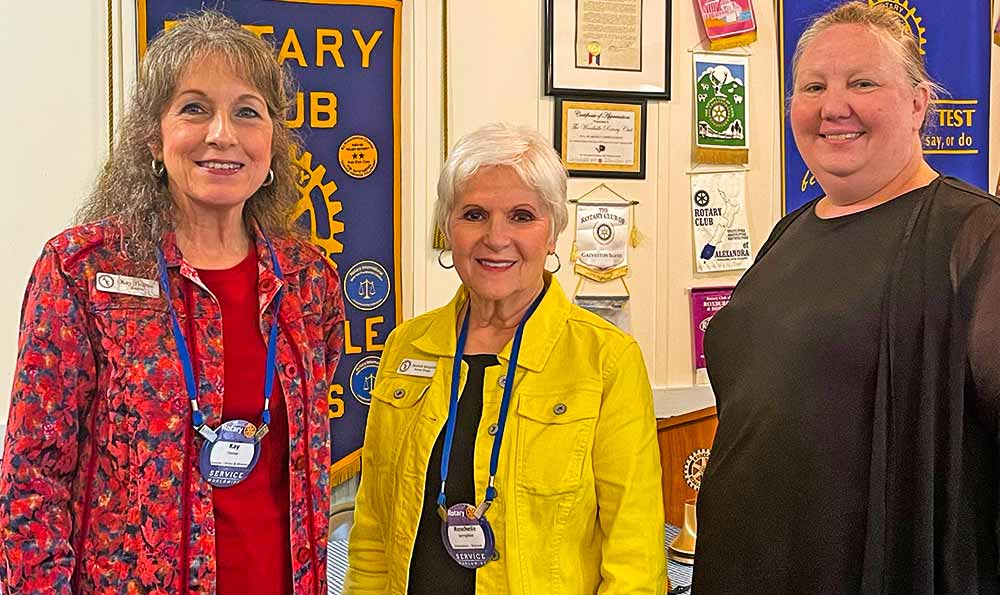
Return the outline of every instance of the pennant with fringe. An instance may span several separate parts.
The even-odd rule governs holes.
[[[711,50],[717,51],[750,44],[757,40],[757,34],[754,10],[752,0],[698,0],[698,6],[709,42]]]
[[[576,203],[576,230],[570,260],[574,265],[574,272],[581,277],[602,283],[621,278],[628,274],[628,249],[638,245],[641,236],[635,226],[634,207],[637,202],[627,199],[603,183],[571,202]],[[602,190],[611,195],[608,200],[593,195]]]
[[[748,57],[735,55],[693,52],[696,140],[693,159],[700,163],[739,164],[747,163],[749,154],[748,115]]]
[[[619,203],[578,203],[576,210],[576,236],[574,248],[574,270],[577,274],[599,282],[606,282],[624,276],[628,273],[628,251],[630,236],[631,205]]]

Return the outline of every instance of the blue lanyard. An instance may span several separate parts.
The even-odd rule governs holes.
[[[500,450],[513,387],[515,374],[523,332],[527,322],[541,302],[545,294],[544,288],[541,293],[534,301],[526,312],[516,329],[512,345],[510,358],[505,377],[503,392],[491,456],[489,481],[484,500],[476,509],[476,518],[481,518],[496,497],[497,491],[494,485],[498,466]],[[467,309],[457,341],[452,373],[452,379],[448,418],[445,431],[440,474],[441,478],[441,487],[437,503],[443,515],[446,508],[445,490],[450,458],[457,418],[461,364],[468,332],[470,314]]]
[[[172,304],[166,262],[162,251],[158,247],[157,255],[161,289],[164,295],[171,321],[172,329],[183,371],[186,388],[192,410],[192,424],[199,433],[214,441],[214,431],[202,431],[205,426],[204,416],[199,407],[198,400],[198,390],[192,360],[175,311]],[[262,422],[265,427],[270,423],[269,405],[273,388],[276,365],[276,353],[278,326],[278,315],[284,290],[280,287],[274,299],[273,318],[267,347],[263,412],[262,413]],[[276,277],[280,280],[284,278],[273,247],[268,238],[263,237],[269,252]]]

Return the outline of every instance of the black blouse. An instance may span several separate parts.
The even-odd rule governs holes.
[[[422,512],[417,531],[412,559],[410,563],[408,594],[413,595],[473,595],[476,591],[474,570],[463,567],[451,559],[444,547],[441,534],[441,520],[436,502],[440,491],[440,470],[445,430],[441,430],[431,453],[425,483]],[[462,503],[475,504],[474,462],[475,440],[482,412],[484,374],[486,367],[500,365],[496,355],[463,355],[463,359],[468,365],[468,375],[459,402],[446,488],[446,506]]]
[[[706,360],[718,407],[719,424],[698,502],[698,537],[693,591],[701,595],[724,593],[861,593],[869,517],[869,489],[885,478],[873,478],[873,428],[881,427],[875,418],[884,300],[904,236],[925,193],[954,192],[942,180],[860,213],[823,220],[810,208],[790,222],[767,252],[742,278],[728,305],[713,318],[705,338]],[[970,427],[994,428],[1000,363],[995,356],[1000,345],[1000,274],[979,277],[980,288],[970,319],[968,362],[971,373]],[[997,204],[983,203],[980,216],[968,217],[952,253],[952,276],[958,280],[975,260],[987,259],[1000,270]],[[973,436],[984,481],[977,498],[995,499],[996,450]],[[994,527],[983,527],[980,567],[996,556]],[[983,588],[997,577],[995,569],[979,568],[986,576]],[[905,529],[889,539],[908,539]],[[926,297],[949,302],[948,295]]]

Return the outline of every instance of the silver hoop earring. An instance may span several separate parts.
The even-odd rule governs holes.
[[[265,187],[269,186],[273,183],[275,179],[275,175],[273,169],[269,169],[267,176],[264,181],[261,185],[261,187]]]
[[[550,271],[549,271],[546,268],[546,272],[553,274],[557,273],[561,268],[561,260],[558,254],[554,252],[550,254],[554,256],[555,256],[557,260],[557,266],[554,270]]]
[[[450,249],[443,249],[438,252],[437,261],[440,266],[445,269],[453,269],[455,265],[452,258],[452,264],[447,265],[443,262],[442,257],[445,252],[450,252]]]
[[[156,178],[161,178],[165,175],[165,165],[163,161],[160,161],[154,158],[151,162],[151,166],[152,172]]]

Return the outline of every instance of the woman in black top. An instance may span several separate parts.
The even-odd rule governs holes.
[[[928,78],[917,44],[904,21],[888,10],[852,1],[818,18],[801,37],[793,61],[792,129],[800,152],[826,194],[781,220],[725,308],[715,316],[704,341],[709,372],[718,401],[719,426],[700,495],[694,589],[698,595],[722,593],[997,593],[997,401],[1000,385],[1000,208],[996,199],[957,180],[940,177],[923,159],[920,134],[936,87]]]

